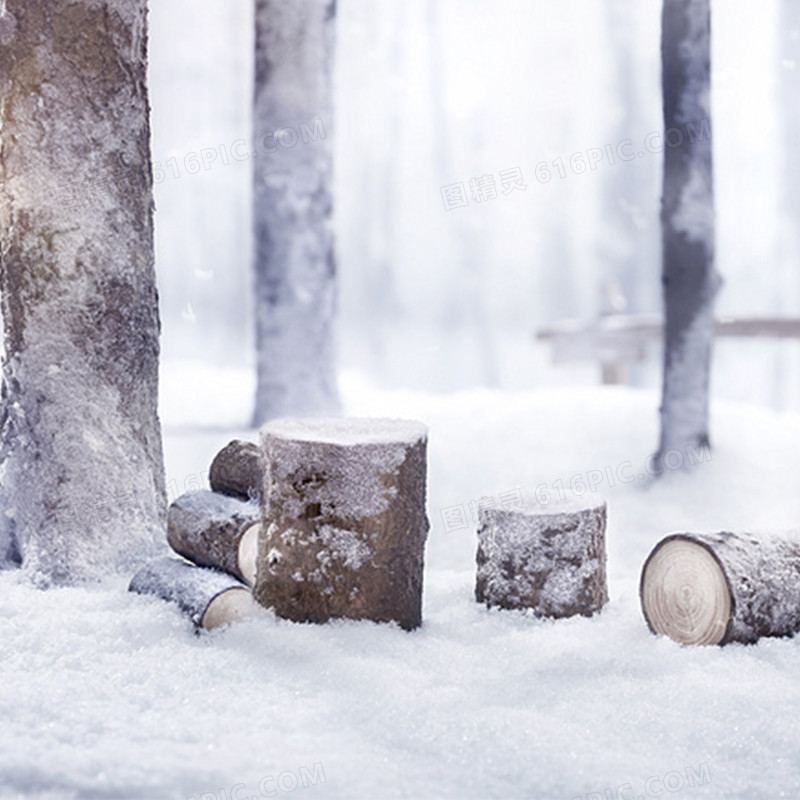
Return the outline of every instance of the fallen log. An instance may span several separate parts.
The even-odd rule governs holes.
[[[561,618],[576,615],[592,616],[608,601],[605,540],[606,504],[599,496],[591,495],[543,505],[528,501],[519,511],[483,507],[479,509],[477,561],[475,596],[478,602],[505,609],[530,609],[535,616]]]
[[[800,630],[800,542],[787,539],[723,532],[712,534],[679,533],[666,537],[657,544],[643,566],[640,583],[640,600],[645,619],[651,630],[685,644],[703,644],[752,643],[765,636],[789,636]]]
[[[153,595],[177,605],[192,621],[197,628],[208,630],[245,619],[255,614],[257,607],[249,590],[230,575],[216,570],[196,566],[175,558],[163,557],[154,560],[138,571],[131,581],[129,591],[141,594]]]
[[[174,552],[201,566],[215,568],[228,572],[251,587],[255,581],[256,555],[261,513],[259,505],[205,490],[180,495],[171,505],[168,512],[167,539]]]
[[[425,511],[427,429],[420,423],[400,420],[340,419],[281,419],[262,427],[261,438],[268,493],[263,499],[265,523],[261,529],[254,593],[256,600],[282,617],[296,621],[322,622],[339,617],[397,623],[407,631],[421,625],[424,546],[429,526]]]
[[[264,470],[261,461],[260,449],[256,444],[241,440],[233,440],[216,455],[211,464],[209,472],[209,481],[212,491],[231,496],[247,501],[260,498],[263,486]]]

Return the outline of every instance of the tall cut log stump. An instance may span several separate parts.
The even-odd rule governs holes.
[[[251,587],[255,579],[256,555],[261,514],[259,505],[205,490],[201,490],[180,496],[169,507],[167,537],[170,545],[175,552],[201,566],[216,568],[228,572]]]
[[[261,429],[261,447],[266,474],[263,495],[263,522],[259,541],[255,593],[256,600],[285,619],[319,623],[338,617],[396,623],[408,631],[421,625],[424,548],[429,526],[425,510],[427,428],[420,423],[402,420],[329,418],[306,419],[283,418],[269,423]]]
[[[129,591],[141,594],[150,594],[177,605],[185,615],[189,617],[197,628],[208,630],[248,618],[257,613],[258,606],[254,601],[250,590],[230,575],[216,570],[199,567],[175,558],[164,557],[153,560],[137,572],[129,586]]]
[[[765,636],[789,636],[800,630],[800,541],[727,532],[712,534],[681,533],[668,536],[656,545],[644,564],[640,584],[640,598],[644,617],[651,630],[685,644],[703,644],[752,643]]]
[[[254,443],[242,440],[233,440],[214,457],[209,470],[209,481],[212,491],[245,500],[259,500],[263,482],[263,469],[259,447]]]
[[[590,616],[599,611],[608,600],[605,544],[606,504],[598,495],[590,495],[542,505],[528,501],[518,511],[481,507],[479,514],[475,599],[491,607],[507,609],[530,609],[535,616],[561,618],[576,615]]]

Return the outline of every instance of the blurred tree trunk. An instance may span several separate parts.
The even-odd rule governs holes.
[[[254,148],[275,148],[274,153],[254,159],[254,199],[257,383],[254,424],[282,415],[328,413],[338,408],[333,339],[336,285],[331,192],[333,113],[332,80],[336,0],[256,0]]]
[[[0,10],[0,267],[5,343],[2,416],[0,537],[12,551],[18,546],[25,567],[39,584],[66,583],[101,577],[105,572],[131,569],[164,542],[166,506],[160,426],[157,415],[159,324],[154,267],[149,109],[146,84],[147,58],[146,0],[76,0],[67,4],[41,0],[6,0]]]
[[[800,40],[800,4],[795,0],[781,0],[779,19],[779,56],[781,107],[783,126],[783,164],[782,175],[783,211],[778,293],[777,306],[784,313],[796,313],[800,298],[798,294],[800,263],[800,151],[796,145],[800,132]]]
[[[664,0],[662,19],[662,76],[664,119],[664,181],[661,212],[665,319],[664,370],[661,414],[661,435],[659,453],[662,459],[671,450],[708,445],[709,379],[712,353],[714,298],[720,281],[714,266],[714,223],[712,146],[711,135],[703,135],[703,123],[710,124],[710,0]]]

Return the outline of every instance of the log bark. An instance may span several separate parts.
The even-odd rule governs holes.
[[[259,500],[263,481],[263,470],[259,446],[253,443],[240,440],[233,440],[215,456],[210,467],[209,480],[212,491],[245,500]]]
[[[154,265],[152,180],[148,97],[146,0],[73,0],[67,4],[41,0],[2,0],[0,14],[0,285],[5,348],[0,453],[3,477],[0,489],[0,541],[15,539],[26,571],[40,585],[76,583],[134,569],[143,559],[165,549],[166,498],[160,426],[157,414],[159,323]]]
[[[662,232],[662,277],[665,313],[664,355],[659,464],[672,449],[684,454],[689,446],[699,449],[709,444],[708,414],[710,373],[714,326],[714,299],[721,281],[715,267],[715,234],[711,127],[710,0],[663,0],[662,29],[662,77],[664,128],[664,162],[661,218]]]
[[[336,0],[256,0],[255,73],[253,127],[259,155],[254,164],[255,301],[257,368],[255,425],[288,414],[335,413],[339,405],[334,362],[333,320],[335,311],[336,271],[332,221],[333,69],[336,11]]]
[[[429,526],[425,510],[427,430],[419,423],[396,420],[311,419],[301,420],[284,419],[267,424],[261,431],[261,444],[266,468],[262,528],[259,542],[255,596],[262,605],[273,608],[277,615],[291,620],[320,623],[338,617],[396,623],[408,631],[421,625],[424,548]]]
[[[507,609],[531,609],[535,616],[560,618],[576,615],[590,616],[599,611],[608,600],[605,539],[606,507],[602,498],[585,498],[579,501],[541,505],[526,502],[520,510],[481,508],[479,514],[476,585],[475,592],[476,600],[492,607]]]
[[[230,575],[216,570],[199,567],[176,558],[162,557],[152,561],[138,571],[131,581],[129,591],[141,594],[154,595],[166,601],[174,603],[189,617],[198,629],[210,630],[220,626],[236,622],[254,615],[257,609],[250,591]]]
[[[175,552],[200,566],[217,568],[229,573],[252,587],[255,579],[256,552],[261,511],[258,505],[208,491],[202,490],[183,495],[175,500],[169,508],[167,537],[170,545]]]
[[[680,533],[665,537],[652,551],[643,567],[640,583],[640,598],[644,617],[651,630],[686,644],[727,644],[731,642],[752,643],[762,637],[794,635],[800,628],[800,541],[727,532],[715,534]]]

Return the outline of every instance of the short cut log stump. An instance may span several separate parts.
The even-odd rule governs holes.
[[[578,615],[590,616],[599,611],[608,600],[605,544],[606,506],[601,496],[591,495],[543,505],[528,501],[517,511],[483,507],[479,511],[476,587],[476,600],[490,607],[531,610],[535,616],[560,618]]]
[[[365,619],[380,622],[395,622],[408,631],[421,625],[424,548],[429,526],[425,510],[427,428],[420,423],[402,420],[332,418],[303,419],[284,418],[269,423],[261,429],[262,460],[265,468],[262,526],[259,541],[254,595],[259,603],[274,610],[278,616],[295,621],[322,623],[333,618]]]

